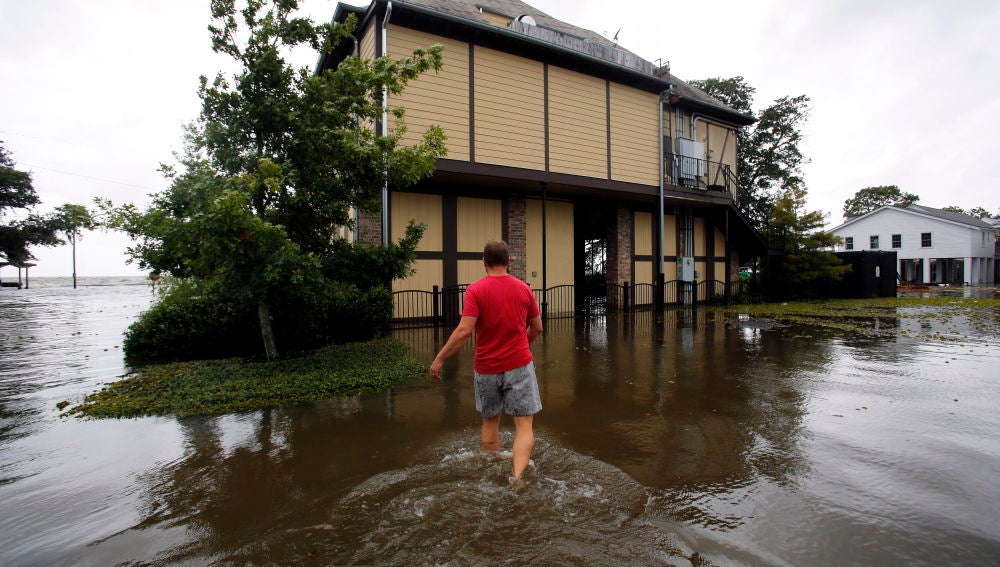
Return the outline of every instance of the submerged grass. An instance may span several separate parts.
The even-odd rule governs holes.
[[[809,325],[875,336],[899,335],[916,338],[943,340],[957,340],[972,332],[1000,336],[1000,299],[956,297],[898,297],[890,298],[826,300],[757,304],[740,304],[709,307],[717,312],[745,315],[755,318],[772,320],[787,325]],[[917,324],[900,328],[901,320],[914,320]]]
[[[426,365],[408,357],[406,346],[393,338],[327,347],[304,357],[270,362],[249,362],[239,359],[196,361],[147,366],[91,395],[62,415],[99,418],[119,418],[164,415],[180,416],[233,413],[283,405],[311,402],[338,396],[362,394],[383,390],[425,374]]]

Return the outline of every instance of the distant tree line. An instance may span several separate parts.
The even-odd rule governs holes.
[[[884,206],[892,206],[904,208],[919,201],[920,197],[914,194],[904,192],[896,185],[866,187],[856,192],[854,196],[845,201],[843,210],[844,216],[849,218],[859,216],[875,210]],[[945,206],[941,210],[965,214],[979,219],[992,218],[1000,218],[1000,211],[996,216],[981,206],[968,209],[956,206]]]
[[[19,170],[12,156],[0,140],[0,261],[16,267],[22,267],[36,259],[29,248],[33,246],[53,246],[65,244],[67,240],[73,245],[74,268],[73,272],[75,288],[75,246],[85,230],[97,228],[98,222],[84,205],[70,204],[61,205],[48,215],[41,215],[34,212],[34,208],[41,203],[34,187],[30,172]]]

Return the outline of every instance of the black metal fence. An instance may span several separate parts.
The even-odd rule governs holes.
[[[560,285],[545,289],[533,289],[544,319],[582,317],[619,312],[630,312],[650,310],[663,306],[705,303],[726,303],[738,300],[746,293],[749,281],[704,281],[696,283],[674,280],[664,282],[660,286],[650,283],[631,284],[627,282],[602,286]],[[462,285],[445,287],[434,286],[432,290],[406,290],[393,292],[394,311],[391,326],[396,328],[452,326],[460,319],[467,283]]]

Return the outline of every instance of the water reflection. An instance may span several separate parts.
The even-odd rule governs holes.
[[[128,322],[120,309],[78,306],[82,320],[38,324],[37,342],[17,341],[11,327],[1,322],[4,371],[18,371],[17,379],[0,379],[2,477],[0,496],[0,564],[284,564],[469,565],[497,563],[619,565],[795,565],[976,563],[1000,556],[1000,542],[992,528],[1000,523],[1000,489],[989,474],[1000,465],[995,367],[1000,358],[997,337],[978,334],[974,325],[951,318],[929,322],[934,332],[957,332],[959,341],[920,341],[894,336],[865,337],[812,328],[776,328],[759,321],[691,309],[606,318],[551,320],[535,349],[544,409],[535,422],[538,441],[529,487],[516,495],[505,489],[510,454],[494,460],[478,453],[478,417],[474,410],[471,348],[447,363],[443,383],[416,383],[384,395],[338,399],[310,405],[219,417],[87,422],[55,418],[54,402],[91,391],[123,368],[110,338]],[[396,332],[419,357],[429,361],[447,337],[447,329]],[[44,370],[11,364],[7,355],[42,357]],[[93,328],[103,309],[120,319]],[[920,325],[903,316],[879,325]],[[510,449],[511,431],[504,429],[504,446]]]

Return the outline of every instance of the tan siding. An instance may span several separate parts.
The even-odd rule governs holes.
[[[459,284],[471,284],[477,281],[486,275],[485,268],[482,260],[459,260],[457,263],[457,275]]]
[[[390,240],[397,240],[405,234],[405,230],[410,220],[426,224],[427,228],[418,246],[417,251],[442,251],[442,204],[440,196],[414,193],[399,193],[393,192],[391,199],[391,225]]]
[[[574,236],[574,216],[572,203],[558,202],[548,202],[547,207],[547,261],[548,273],[547,282],[549,286],[568,284],[574,283],[574,250],[573,246]]]
[[[415,274],[401,280],[394,280],[392,286],[393,291],[413,290],[432,291],[434,285],[441,286],[443,281],[443,260],[421,259],[415,262]],[[433,317],[433,299],[427,294],[403,294],[395,298],[394,305],[393,318]]]
[[[512,20],[512,18],[501,14],[497,14],[484,10],[482,12],[483,17],[491,24],[498,27],[502,27],[506,28]]]
[[[650,284],[654,282],[655,263],[651,261],[634,261],[634,284]]]
[[[544,170],[544,71],[542,63],[477,46],[475,50],[475,119],[476,153],[475,158],[477,162]]]
[[[647,212],[634,212],[633,246],[634,255],[653,255],[652,245],[655,237],[651,238],[649,237],[654,234],[652,224],[652,214]]]
[[[547,217],[546,221],[547,235],[546,249],[548,274],[545,282],[548,287],[573,283],[574,273],[573,230],[573,205],[569,203],[549,201],[546,206]],[[527,280],[533,288],[542,288],[542,208],[540,200],[528,200],[526,215],[526,264]]]
[[[376,39],[378,34],[375,27],[374,22],[367,26],[362,35],[359,41],[359,56],[363,59],[373,60],[376,56]]]
[[[459,197],[457,201],[457,244],[459,252],[482,252],[485,243],[489,240],[498,240],[502,238],[502,222],[501,201],[492,199],[482,199]]]
[[[697,274],[696,281],[700,283],[706,280],[706,262],[700,261],[696,261],[694,268]],[[703,300],[705,297],[699,297],[699,300]]]
[[[416,290],[431,291],[434,285],[441,286],[443,281],[443,261],[431,259],[417,259],[414,265],[415,273],[406,278],[393,281],[392,287],[393,291],[408,290]]]
[[[714,255],[717,257],[725,257],[726,253],[726,247],[725,236],[723,232],[716,227],[714,230],[715,247]]]
[[[706,229],[705,219],[696,216],[694,219],[694,256],[706,256],[706,234],[705,227]]]
[[[676,256],[678,252],[677,241],[677,232],[676,215],[664,215],[664,243],[663,252],[664,256]],[[666,271],[667,275],[668,274],[673,272]]]
[[[410,56],[414,50],[440,43],[444,45],[443,58],[444,67],[440,72],[429,71],[408,84],[401,95],[390,95],[389,107],[404,107],[407,111],[405,117],[407,131],[402,140],[404,144],[418,143],[429,126],[438,125],[443,129],[447,137],[447,157],[451,159],[469,160],[469,71],[468,44],[403,27],[390,26],[388,33],[389,52],[394,58]]]
[[[657,131],[659,127],[658,112],[659,96],[622,85],[611,83],[611,149],[612,179],[652,185],[658,185],[659,164],[658,159],[659,144]]]
[[[707,155],[708,164],[707,179],[709,184],[725,185],[725,179],[720,171],[722,164],[729,164],[735,172],[735,154],[736,136],[734,132],[727,128],[714,124],[708,123],[706,128],[708,132]]]
[[[725,282],[729,279],[726,273],[726,262],[715,262],[715,266],[714,268],[715,272],[714,279],[720,281]]]
[[[607,130],[605,81],[558,67],[549,66],[549,89],[550,171],[603,178],[607,178]]]

